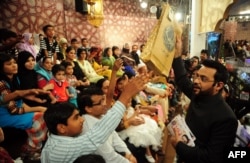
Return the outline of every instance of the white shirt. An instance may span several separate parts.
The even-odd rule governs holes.
[[[104,144],[100,145],[94,153],[100,155],[104,158],[107,163],[129,163],[129,160],[117,153],[118,152],[124,152],[129,154],[131,153],[124,142],[114,130],[111,135],[110,135],[108,139]],[[85,121],[83,129],[83,133],[85,133],[92,129],[96,123],[100,121],[100,119],[98,119],[88,114],[83,115]]]

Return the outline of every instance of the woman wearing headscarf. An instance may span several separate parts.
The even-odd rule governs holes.
[[[35,59],[33,55],[29,52],[27,51],[23,51],[19,53],[18,62],[17,60],[18,68],[18,75],[20,83],[20,89],[22,90],[38,88],[37,76],[38,76],[35,70],[34,71],[35,63]],[[30,106],[37,106],[42,104],[40,103],[43,103],[47,101],[43,100],[38,103],[38,102],[26,99],[24,99],[24,102]]]
[[[18,44],[17,43],[17,47],[20,53],[22,51],[26,51],[30,52],[36,59],[36,57],[38,53],[38,48],[35,47],[34,43],[34,39],[33,34],[29,33],[25,33],[21,36],[23,36],[23,42],[22,42]]]

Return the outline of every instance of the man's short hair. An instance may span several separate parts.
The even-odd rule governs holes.
[[[6,29],[7,30],[3,29],[2,30],[0,33],[1,35],[0,42],[5,41],[10,38],[16,38],[17,37],[17,33],[14,32],[10,30]]]
[[[73,113],[75,109],[78,109],[72,104],[67,102],[63,102],[63,103],[54,104],[49,106],[47,110],[45,111],[44,115],[44,119],[48,129],[50,133],[57,135],[58,135],[57,126],[58,124],[62,124],[67,125],[67,121],[69,118]]]
[[[82,38],[81,41],[82,42],[86,40],[87,41],[88,41],[87,38]]]
[[[59,64],[55,64],[52,68],[52,73],[54,77],[59,71],[64,71],[65,73],[65,67],[63,65]]]
[[[80,110],[80,114],[85,114],[86,112],[85,107],[90,106],[88,107],[92,107],[93,106],[93,102],[91,98],[94,95],[104,95],[103,91],[99,88],[95,86],[91,86],[83,90],[81,94],[78,97],[77,101],[79,110]]]
[[[209,56],[209,53],[207,49],[202,49],[201,52],[202,53],[207,54],[205,55]]]
[[[218,62],[213,60],[205,60],[202,62],[202,66],[203,64],[206,68],[207,67],[211,68],[216,69],[216,74],[215,72],[214,78],[215,82],[223,82],[225,84],[227,83],[229,76],[229,74],[225,66]]]
[[[46,24],[43,28],[43,32],[46,33],[48,29],[48,28],[53,27],[55,27],[49,24],[47,26]]]
[[[105,163],[105,161],[103,157],[99,155],[93,154],[89,154],[87,155],[83,155],[76,159],[73,163]]]
[[[71,40],[71,44],[79,41],[75,38],[74,38],[72,39]]]

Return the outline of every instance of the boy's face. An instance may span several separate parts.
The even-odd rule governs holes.
[[[47,37],[53,37],[55,34],[54,27],[48,27],[46,33],[45,33]]]
[[[79,43],[76,41],[75,41],[71,43],[71,45],[74,49],[78,49],[79,47]]]
[[[82,42],[82,46],[85,47],[89,46],[88,45],[88,40],[83,40]]]
[[[65,78],[65,71],[61,71],[57,72],[55,76],[56,80],[61,81],[63,81]]]
[[[72,114],[68,119],[67,122],[67,126],[65,126],[65,135],[72,137],[74,137],[78,135],[82,132],[83,124],[84,120],[82,116],[80,116],[79,111],[76,109],[75,109]]]

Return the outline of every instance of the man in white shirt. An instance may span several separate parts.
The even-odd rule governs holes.
[[[93,127],[96,123],[100,121],[104,114],[106,114],[108,110],[107,111],[106,104],[106,99],[104,94],[101,89],[100,89],[96,87],[92,87],[84,91],[85,95],[82,95],[79,99],[80,103],[79,104],[79,109],[84,113],[83,117],[85,121],[83,129],[83,134],[84,134],[93,128]],[[94,153],[100,155],[104,158],[107,163],[123,163],[136,162],[135,158],[131,153],[124,142],[114,130],[104,144],[100,145]],[[90,99],[92,101],[88,102],[84,102]]]

